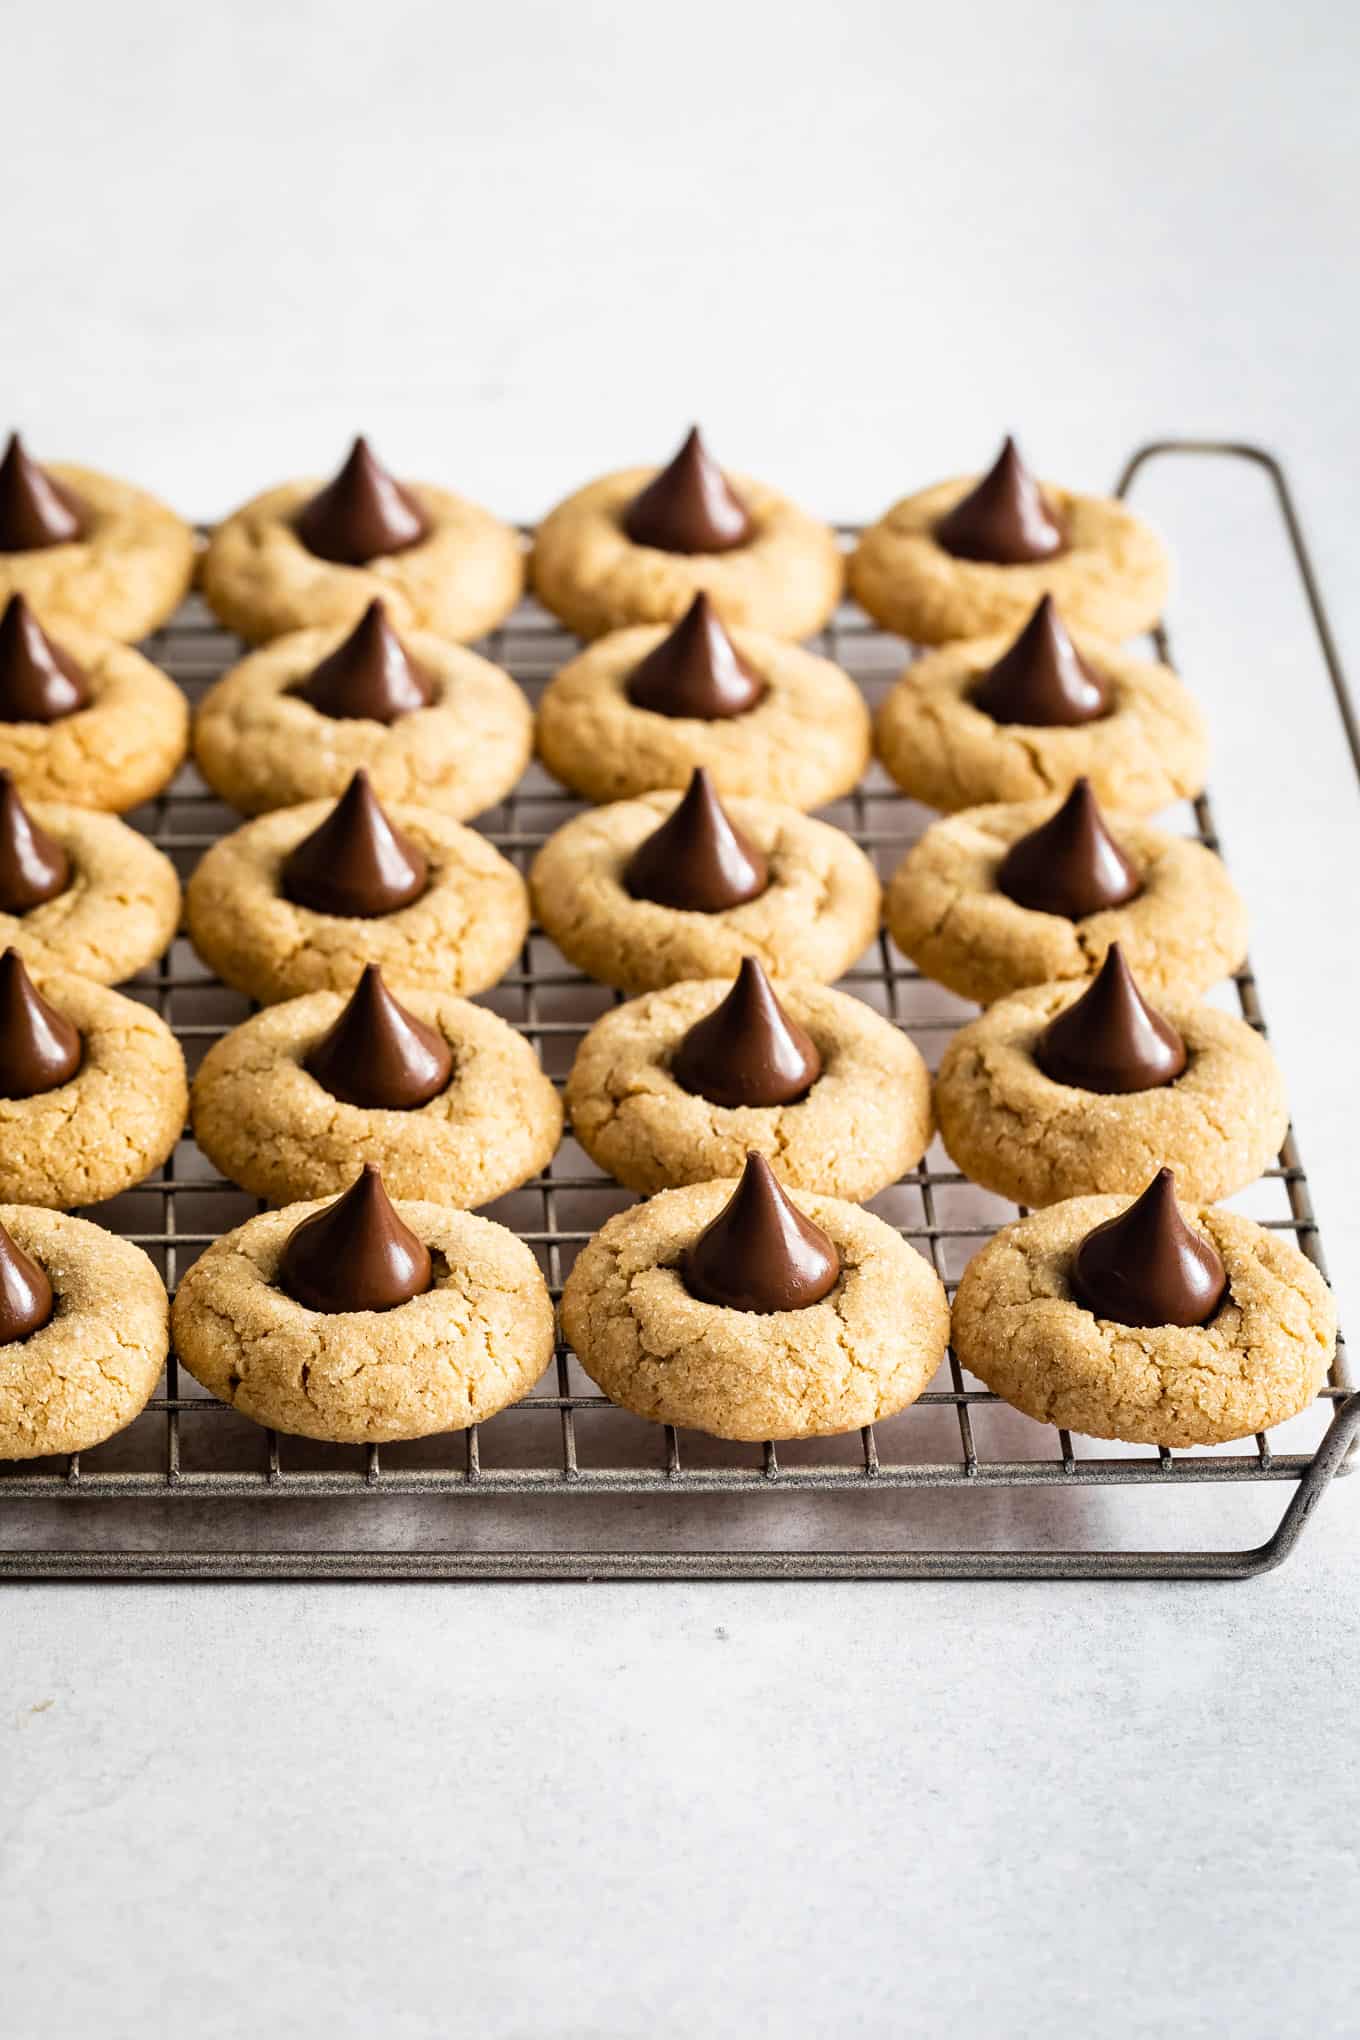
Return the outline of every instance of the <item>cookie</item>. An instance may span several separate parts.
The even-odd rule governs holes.
[[[531,565],[533,587],[543,603],[581,637],[593,638],[628,625],[677,622],[703,590],[728,625],[798,640],[822,628],[839,600],[845,574],[834,532],[774,490],[747,477],[726,477],[714,466],[695,431],[667,470],[631,468],[606,475],[570,495],[545,518],[535,533]],[[645,523],[634,515],[643,497],[661,489],[666,499]]]
[[[390,1193],[462,1208],[486,1204],[527,1180],[546,1165],[560,1140],[563,1114],[556,1090],[541,1070],[530,1044],[500,1017],[444,992],[397,986],[400,1010],[436,1030],[451,1055],[452,1074],[429,1101],[406,1108],[365,1106],[335,1094],[306,1064],[347,1010],[344,994],[324,990],[272,1006],[243,1023],[211,1048],[193,1081],[192,1115],[195,1140],[222,1173],[252,1193],[275,1203],[334,1195],[349,1185],[360,1163],[377,1163]],[[391,1067],[391,1056],[371,1050],[362,1060],[369,1071]]]
[[[1111,943],[1118,941],[1137,978],[1149,991],[1199,992],[1236,970],[1246,951],[1246,912],[1220,860],[1203,846],[1131,818],[1113,818],[1118,846],[1134,868],[1138,894],[1123,903],[1076,917],[1024,907],[1000,889],[997,874],[1013,846],[1065,811],[1067,803],[987,804],[933,823],[900,864],[887,889],[886,916],[893,940],[923,972],[962,997],[986,1004],[1027,986],[1089,978],[1099,967]]]
[[[184,1129],[188,1104],[184,1057],[168,1027],[153,1011],[119,993],[69,973],[49,974],[34,986],[13,949],[0,962],[0,1198],[59,1208],[98,1203],[131,1188],[166,1161]]]
[[[737,1440],[791,1439],[835,1435],[888,1417],[915,1401],[945,1357],[949,1315],[942,1285],[926,1261],[883,1221],[850,1202],[799,1190],[787,1200],[833,1245],[840,1269],[828,1293],[805,1307],[763,1312],[708,1302],[690,1292],[684,1274],[685,1257],[735,1197],[731,1180],[671,1189],[610,1219],[580,1254],[566,1281],[561,1307],[563,1329],[589,1375],[612,1401],[646,1418]]]
[[[216,616],[250,643],[313,627],[340,632],[354,626],[375,597],[382,597],[394,628],[460,641],[475,639],[498,625],[515,605],[524,587],[523,553],[517,534],[486,510],[445,489],[426,483],[399,484],[380,467],[361,438],[330,485],[311,480],[284,483],[257,496],[216,527],[200,571],[203,591]],[[324,511],[326,528],[311,531],[315,551],[298,530],[309,531],[308,513]]]
[[[540,699],[536,747],[545,766],[564,784],[591,801],[605,802],[687,784],[695,766],[706,766],[719,792],[780,801],[803,810],[823,806],[853,789],[869,760],[869,715],[855,682],[833,663],[765,633],[737,630],[729,643],[719,619],[700,613],[699,629],[721,632],[720,650],[747,675],[753,703],[742,712],[705,717],[656,711],[630,700],[629,686],[643,662],[693,627],[687,616],[673,633],[662,626],[619,630],[597,641],[557,673]]]
[[[486,660],[427,631],[410,631],[399,643],[378,607],[376,631],[386,639],[376,653],[412,663],[428,684],[429,704],[383,721],[367,715],[322,713],[300,690],[319,666],[353,639],[345,628],[303,629],[274,640],[229,671],[204,697],[194,721],[194,755],[203,777],[230,805],[249,815],[344,791],[356,767],[364,766],[380,799],[422,805],[461,820],[491,807],[510,791],[530,760],[533,720],[527,701],[510,676]],[[354,632],[375,631],[365,615]]]
[[[694,1026],[734,995],[732,979],[682,981],[617,1007],[597,1021],[580,1044],[566,1087],[566,1102],[575,1139],[615,1179],[642,1193],[739,1175],[751,1150],[767,1155],[786,1184],[858,1202],[871,1197],[918,1163],[933,1133],[930,1082],[923,1059],[905,1034],[858,999],[809,981],[781,981],[775,989],[782,1012],[810,1038],[821,1066],[808,1090],[790,1102],[755,1105],[718,1103],[679,1082],[672,1068],[677,1050]],[[759,1053],[760,1064],[769,1069],[775,1059]]]
[[[989,475],[947,481],[905,497],[864,533],[849,563],[850,591],[876,621],[915,642],[929,645],[1019,631],[1044,593],[1052,593],[1071,629],[1116,643],[1149,627],[1160,614],[1170,578],[1167,557],[1160,538],[1120,502],[1045,484],[1040,494],[1009,442]],[[939,527],[969,506],[981,510],[972,556],[943,544]],[[1003,542],[988,546],[988,531]]]
[[[104,984],[123,981],[161,956],[172,940],[179,920],[181,896],[177,874],[169,859],[132,828],[112,816],[63,804],[37,803],[25,809],[8,777],[0,772],[0,948],[16,947],[35,972],[69,971]],[[36,830],[38,866],[46,875],[39,887],[32,887]]]
[[[0,1460],[20,1460],[90,1449],[126,1426],[142,1411],[155,1388],[167,1357],[169,1307],[164,1284],[148,1256],[139,1248],[85,1220],[25,1205],[0,1206],[6,1259],[11,1245],[38,1265],[53,1295],[50,1316],[26,1336],[0,1341]]]
[[[198,863],[185,892],[186,925],[195,949],[212,970],[233,988],[266,1005],[310,991],[346,989],[369,962],[378,963],[394,984],[440,992],[472,993],[493,984],[516,958],[529,928],[528,900],[523,879],[484,837],[431,809],[394,804],[389,817],[429,867],[424,882],[408,905],[366,914],[320,912],[285,896],[280,884],[286,860],[338,813],[332,802],[315,801],[261,815],[214,844]]]
[[[501,1225],[430,1201],[402,1201],[394,1211],[432,1259],[431,1287],[388,1309],[319,1310],[297,1301],[277,1280],[288,1242],[301,1223],[334,1208],[305,1202],[259,1216],[212,1244],[181,1280],[173,1309],[174,1342],[182,1361],[205,1388],[251,1420],[284,1432],[342,1443],[379,1443],[458,1430],[486,1420],[530,1390],[551,1361],[554,1347],[553,1310],[546,1285],[530,1249]]]
[[[659,792],[595,809],[573,818],[554,833],[536,856],[529,875],[532,895],[541,926],[566,958],[592,977],[630,992],[655,989],[683,978],[731,977],[744,955],[753,954],[776,977],[835,980],[862,954],[877,932],[880,899],[878,879],[864,854],[847,835],[786,805],[737,798],[723,804],[724,817],[748,840],[764,869],[761,879],[740,903],[700,912],[633,895],[624,884],[625,869],[668,820],[691,808],[696,777],[688,793]],[[662,860],[681,875],[685,858],[669,848]]]
[[[1077,1301],[1072,1285],[1076,1251],[1093,1229],[1130,1210],[1130,1198],[1112,1195],[1074,1198],[1054,1204],[1004,1229],[971,1260],[959,1288],[953,1314],[954,1345],[962,1366],[1029,1417],[1088,1435],[1167,1447],[1212,1445],[1250,1436],[1305,1409],[1325,1378],[1337,1336],[1335,1304],[1324,1280],[1291,1240],[1234,1213],[1214,1207],[1189,1210],[1188,1221],[1222,1258],[1228,1292],[1207,1324],[1134,1326],[1096,1316]]]
[[[950,812],[987,803],[1030,800],[1067,792],[1078,777],[1088,777],[1100,802],[1129,815],[1151,813],[1202,790],[1209,745],[1203,717],[1173,670],[1083,638],[1079,652],[1108,688],[1108,710],[1096,718],[1067,726],[996,720],[972,699],[976,687],[1013,648],[1013,639],[1003,635],[947,645],[915,660],[883,702],[875,721],[875,749],[902,790],[927,805]]]
[[[1045,984],[1002,999],[952,1037],[940,1062],[935,1095],[941,1133],[951,1158],[971,1179],[1023,1206],[1041,1206],[1078,1195],[1139,1191],[1160,1164],[1172,1164],[1180,1193],[1199,1204],[1232,1195],[1259,1176],[1278,1152],[1289,1124],[1283,1077],[1265,1040],[1241,1019],[1205,1005],[1174,997],[1159,1010],[1183,1043],[1186,1067],[1172,1079],[1127,1092],[1103,1093],[1047,1075],[1035,1057],[1047,1027],[1083,997],[1083,986]]]
[[[189,708],[180,688],[132,647],[63,618],[50,633],[44,632],[21,594],[12,597],[0,623],[0,768],[10,772],[25,799],[62,801],[77,806],[122,813],[152,798],[166,786],[182,763],[188,749]]]
[[[24,596],[45,626],[55,631],[78,630],[126,641],[141,639],[165,622],[188,592],[194,573],[195,543],[191,528],[153,496],[129,483],[65,462],[37,468],[15,435],[0,462],[0,609],[16,593]]]

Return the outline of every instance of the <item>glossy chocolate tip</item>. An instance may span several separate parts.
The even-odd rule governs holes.
[[[790,1201],[763,1155],[751,1152],[731,1199],[685,1252],[680,1273],[686,1289],[700,1301],[748,1313],[767,1314],[806,1308],[824,1298],[834,1287],[841,1271],[838,1253],[832,1241]]]
[[[89,512],[79,498],[29,457],[17,432],[11,434],[0,464],[0,552],[24,552],[76,541],[87,535]]]
[[[1136,868],[1111,834],[1098,807],[1088,778],[1078,778],[1067,798],[1051,818],[1013,844],[1000,863],[997,875],[998,889],[1022,907],[1075,921],[1129,902],[1142,892],[1142,882]]]
[[[0,957],[0,1097],[16,1100],[51,1091],[70,1081],[80,1068],[83,1051],[82,1037],[72,1022],[37,990],[17,949],[10,947]]]
[[[1077,1301],[1099,1319],[1136,1328],[1163,1326],[1193,1327],[1207,1324],[1220,1306],[1228,1287],[1226,1268],[1212,1243],[1186,1225],[1176,1201],[1172,1169],[1163,1167],[1133,1205],[1088,1233],[1075,1250],[1071,1282]]]
[[[402,1006],[385,986],[378,964],[367,965],[342,1012],[305,1058],[304,1067],[329,1093],[344,1102],[366,1109],[411,1110],[426,1104],[445,1089],[453,1071],[453,1059],[445,1038]]]
[[[359,768],[329,816],[286,857],[280,870],[280,890],[291,902],[319,913],[346,918],[377,918],[411,904],[425,892],[429,877],[428,862],[422,849],[387,816],[374,794],[366,770]]]
[[[769,882],[768,864],[762,852],[729,817],[719,801],[706,769],[696,767],[685,793],[665,821],[635,849],[621,873],[624,889],[633,897],[683,911],[717,913],[762,895]]]
[[[335,719],[367,719],[390,725],[402,716],[429,706],[435,695],[434,681],[422,666],[413,659],[390,624],[382,598],[374,598],[349,636],[314,668],[297,693],[321,713]]]
[[[695,425],[670,463],[629,504],[623,518],[624,529],[633,543],[669,552],[689,555],[723,553],[749,541],[753,528],[749,513],[708,452]]]
[[[773,1107],[795,1103],[806,1097],[822,1072],[822,1058],[813,1040],[782,1006],[758,959],[744,956],[732,987],[715,1009],[690,1028],[679,1043],[671,1061],[671,1075],[684,1090],[721,1107]]]
[[[0,769],[0,912],[18,917],[67,890],[71,876],[70,858],[64,848],[33,820],[23,804],[9,769]]]
[[[998,723],[1036,727],[1077,727],[1107,716],[1112,706],[1112,689],[1106,676],[1087,663],[1076,650],[1051,595],[1045,594],[1011,648],[977,681],[970,695],[971,703]]]
[[[941,547],[957,558],[999,565],[1019,565],[1045,560],[1062,551],[1066,540],[1062,524],[1023,461],[1013,439],[1008,436],[994,465],[959,503],[936,524],[933,535]]]
[[[632,671],[625,688],[632,705],[671,718],[715,720],[739,716],[756,706],[767,692],[766,682],[752,671],[736,649],[708,595],[701,590],[680,622]]]
[[[288,1237],[277,1265],[277,1285],[306,1308],[325,1313],[391,1310],[432,1288],[434,1267],[428,1249],[401,1218],[388,1197],[379,1170],[369,1163],[343,1196],[301,1221]]]
[[[47,1274],[40,1264],[20,1248],[6,1228],[0,1224],[0,1344],[16,1343],[42,1328],[52,1317],[54,1306],[54,1294]]]
[[[299,539],[314,555],[334,563],[355,566],[410,549],[429,536],[429,519],[415,496],[380,464],[363,436],[359,436],[339,473],[298,511],[294,527]]]
[[[89,705],[90,685],[83,668],[45,633],[22,593],[12,594],[0,619],[0,722],[51,724]]]
[[[1077,1001],[1055,1016],[1037,1039],[1034,1052],[1038,1066],[1052,1081],[1093,1093],[1112,1095],[1140,1092],[1172,1083],[1187,1067],[1185,1043],[1175,1027],[1144,999],[1118,944],[1112,943],[1098,973]]]

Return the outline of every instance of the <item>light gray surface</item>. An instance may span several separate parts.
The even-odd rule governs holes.
[[[8,402],[36,446],[134,472],[201,515],[290,470],[323,469],[360,422],[399,468],[453,477],[509,514],[531,514],[595,468],[660,451],[697,412],[724,455],[842,516],[870,513],[901,488],[982,459],[1008,424],[1047,472],[1098,486],[1137,439],[1171,428],[1258,436],[1290,459],[1348,646],[1360,646],[1355,577],[1355,18],[1323,0],[1296,7],[597,7],[319,7],[186,10],[135,2],[54,27],[37,7],[6,26],[13,192],[6,244]],[[581,2035],[995,2031],[1311,2035],[1352,2032],[1346,1927],[1355,1898],[1356,1482],[1335,1491],[1292,1568],[1246,1589],[21,1590],[0,1604],[0,1887],[7,2025],[20,2035],[170,2033]],[[1354,1063],[1359,808],[1262,497],[1202,472],[1150,480],[1145,502],[1176,539],[1179,652],[1214,721],[1216,796],[1337,1277],[1352,1324],[1360,1298]]]

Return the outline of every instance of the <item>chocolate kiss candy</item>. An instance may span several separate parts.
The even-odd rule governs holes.
[[[366,771],[357,769],[346,791],[326,819],[287,856],[280,871],[281,890],[288,900],[317,912],[342,917],[375,918],[400,909],[422,896],[428,881],[428,862],[421,848],[389,820],[373,792]]]
[[[378,965],[370,963],[364,970],[350,998],[330,1030],[314,1046],[305,1059],[305,1067],[334,1097],[363,1108],[406,1110],[421,1106],[444,1090],[452,1073],[453,1059],[443,1035],[403,1008],[385,986]]]
[[[1226,1270],[1214,1246],[1186,1226],[1175,1199],[1173,1172],[1164,1166],[1132,1206],[1094,1229],[1077,1245],[1071,1283],[1078,1302],[1097,1317],[1133,1327],[1204,1325],[1214,1315],[1228,1287]]]
[[[1184,1071],[1187,1061],[1186,1047],[1176,1028],[1144,1000],[1118,944],[1111,945],[1098,973],[1082,996],[1050,1022],[1035,1044],[1035,1061],[1051,1080],[1093,1093],[1110,1094],[1137,1092],[1169,1084]]]
[[[719,802],[705,768],[695,769],[685,794],[667,819],[635,849],[624,869],[621,881],[631,896],[685,911],[716,913],[760,896],[769,884],[768,866],[763,853],[732,823]]]
[[[1126,903],[1139,895],[1143,887],[1136,869],[1108,831],[1087,779],[1078,779],[1064,803],[1050,819],[1012,845],[1000,864],[996,880],[1001,891],[1023,907],[1075,920]]]
[[[35,822],[23,806],[9,770],[0,770],[0,912],[18,916],[64,892],[70,881],[70,860],[65,850]]]
[[[626,533],[634,543],[674,553],[707,554],[726,552],[748,541],[753,530],[747,510],[708,453],[696,425],[674,458],[628,506],[623,520]]]
[[[46,1324],[52,1315],[54,1300],[50,1282],[42,1267],[19,1247],[5,1228],[0,1225],[0,1344],[14,1343],[25,1338]]]
[[[757,959],[745,956],[732,988],[712,1012],[692,1026],[680,1041],[671,1062],[671,1074],[682,1089],[725,1107],[765,1107],[793,1103],[805,1097],[822,1072],[822,1059],[811,1037],[782,1007]]]
[[[1064,549],[1065,533],[1022,460],[1012,438],[1008,437],[994,466],[964,499],[936,524],[933,534],[938,544],[956,557],[1002,565],[1015,565],[1047,559]]]
[[[763,1314],[804,1308],[818,1302],[834,1287],[840,1272],[839,1256],[831,1240],[791,1203],[764,1157],[752,1151],[730,1201],[684,1253],[681,1278],[691,1294],[702,1301],[742,1311]]]
[[[434,1267],[424,1243],[405,1225],[389,1199],[376,1166],[367,1163],[352,1186],[341,1197],[300,1222],[286,1240],[277,1268],[277,1282],[290,1296],[310,1309],[327,1313],[389,1310],[431,1289]]]
[[[390,624],[380,597],[372,602],[349,637],[317,665],[297,692],[315,709],[335,719],[370,719],[389,725],[405,714],[428,706],[434,698],[434,685],[426,671],[410,656]]]
[[[670,634],[634,668],[627,682],[627,697],[636,706],[668,717],[714,720],[737,716],[754,707],[766,695],[766,683],[747,666],[733,644],[706,593],[699,592],[687,614]]]
[[[372,453],[365,438],[359,436],[338,475],[302,508],[295,519],[296,533],[312,554],[337,563],[358,566],[378,557],[399,553],[423,541],[430,529],[425,512],[413,495],[389,474]]]
[[[67,1083],[79,1069],[82,1058],[82,1038],[72,1022],[37,991],[17,950],[10,947],[0,958],[0,1098],[18,1099],[44,1093]]]
[[[34,550],[81,539],[87,528],[87,514],[80,500],[30,458],[16,432],[10,438],[0,465],[0,553]]]
[[[52,724],[86,706],[90,698],[88,680],[80,665],[46,636],[22,594],[14,593],[0,618],[0,722]]]
[[[971,690],[971,702],[998,723],[1034,726],[1078,726],[1108,715],[1113,693],[1105,676],[1088,665],[1076,651],[1051,595],[1045,595],[1014,644]]]

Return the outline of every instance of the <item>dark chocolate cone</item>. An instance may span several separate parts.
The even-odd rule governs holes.
[[[1144,999],[1117,943],[1111,946],[1099,971],[1079,1000],[1053,1018],[1035,1044],[1035,1061],[1054,1082],[1099,1094],[1135,1093],[1171,1083],[1184,1071],[1187,1062],[1186,1045],[1176,1029]]]
[[[280,879],[283,896],[316,912],[341,917],[376,918],[409,905],[425,892],[429,865],[422,849],[390,820],[375,797],[365,770],[355,773],[344,795],[315,831],[296,846],[283,863]]]
[[[10,947],[0,958],[0,1098],[20,1099],[51,1091],[70,1081],[80,1067],[84,1046],[79,1032],[69,1019],[37,991],[18,951]]]
[[[696,425],[674,458],[635,498],[624,513],[624,529],[635,544],[681,554],[712,554],[728,551],[748,541],[753,530],[749,514],[708,453]]]
[[[1038,727],[1076,727],[1104,717],[1111,711],[1112,690],[1106,677],[1084,661],[1073,644],[1051,595],[1044,596],[1014,644],[971,690],[971,702],[998,723]]]
[[[768,1107],[792,1103],[806,1096],[822,1072],[822,1059],[813,1040],[781,1005],[760,963],[749,955],[743,959],[731,990],[714,1010],[689,1029],[677,1047],[671,1062],[671,1075],[684,1090],[724,1107]]]
[[[632,671],[627,683],[628,699],[636,706],[667,717],[715,720],[737,716],[754,707],[766,694],[766,683],[747,666],[734,646],[708,596],[701,592],[675,629]]]
[[[356,565],[411,549],[429,535],[429,521],[417,498],[382,467],[363,436],[357,438],[339,474],[302,508],[294,521],[297,535],[312,554],[339,564]]]
[[[1129,902],[1143,890],[1138,871],[1107,829],[1087,779],[1082,777],[1054,816],[1013,844],[1000,864],[996,880],[1001,891],[1023,907],[1074,920]]]
[[[1066,538],[1058,518],[1042,496],[1037,483],[1024,464],[1012,438],[1008,437],[995,464],[970,492],[933,529],[937,543],[956,557],[1001,565],[1016,565],[1048,559],[1063,549]]]
[[[0,722],[51,724],[89,705],[90,684],[81,665],[46,635],[21,593],[13,594],[0,618]]]
[[[319,712],[336,719],[367,719],[390,725],[403,715],[430,705],[436,690],[428,673],[413,659],[389,623],[382,600],[375,598],[350,635],[314,668],[297,693]]]
[[[829,1294],[841,1272],[838,1253],[831,1240],[792,1204],[763,1156],[752,1152],[730,1200],[684,1254],[682,1278],[689,1292],[702,1301],[749,1313],[766,1314],[806,1308]]]
[[[411,1110],[424,1104],[447,1088],[454,1062],[444,1036],[409,1013],[385,987],[378,965],[370,963],[361,975],[351,997],[329,1031],[312,1047],[304,1066],[331,1095],[356,1106],[371,1109]]]
[[[62,893],[70,883],[71,867],[67,851],[36,823],[24,807],[9,770],[0,770],[0,913],[19,916]]]
[[[1163,1167],[1132,1206],[1092,1230],[1076,1247],[1071,1284],[1079,1304],[1101,1319],[1133,1327],[1202,1326],[1216,1313],[1228,1286],[1223,1261],[1209,1241],[1187,1227],[1176,1202],[1172,1170]]]
[[[277,1284],[308,1309],[328,1313],[390,1310],[431,1289],[434,1269],[427,1247],[403,1222],[387,1195],[378,1169],[369,1163],[341,1197],[300,1222],[286,1241],[277,1269]]]
[[[75,495],[29,457],[17,433],[13,433],[0,462],[0,552],[24,552],[77,541],[87,534],[89,512]]]
[[[686,911],[719,912],[759,896],[769,883],[768,865],[762,852],[735,826],[719,802],[706,771],[697,767],[684,795],[667,819],[636,848],[623,871],[623,886],[634,897]]]

